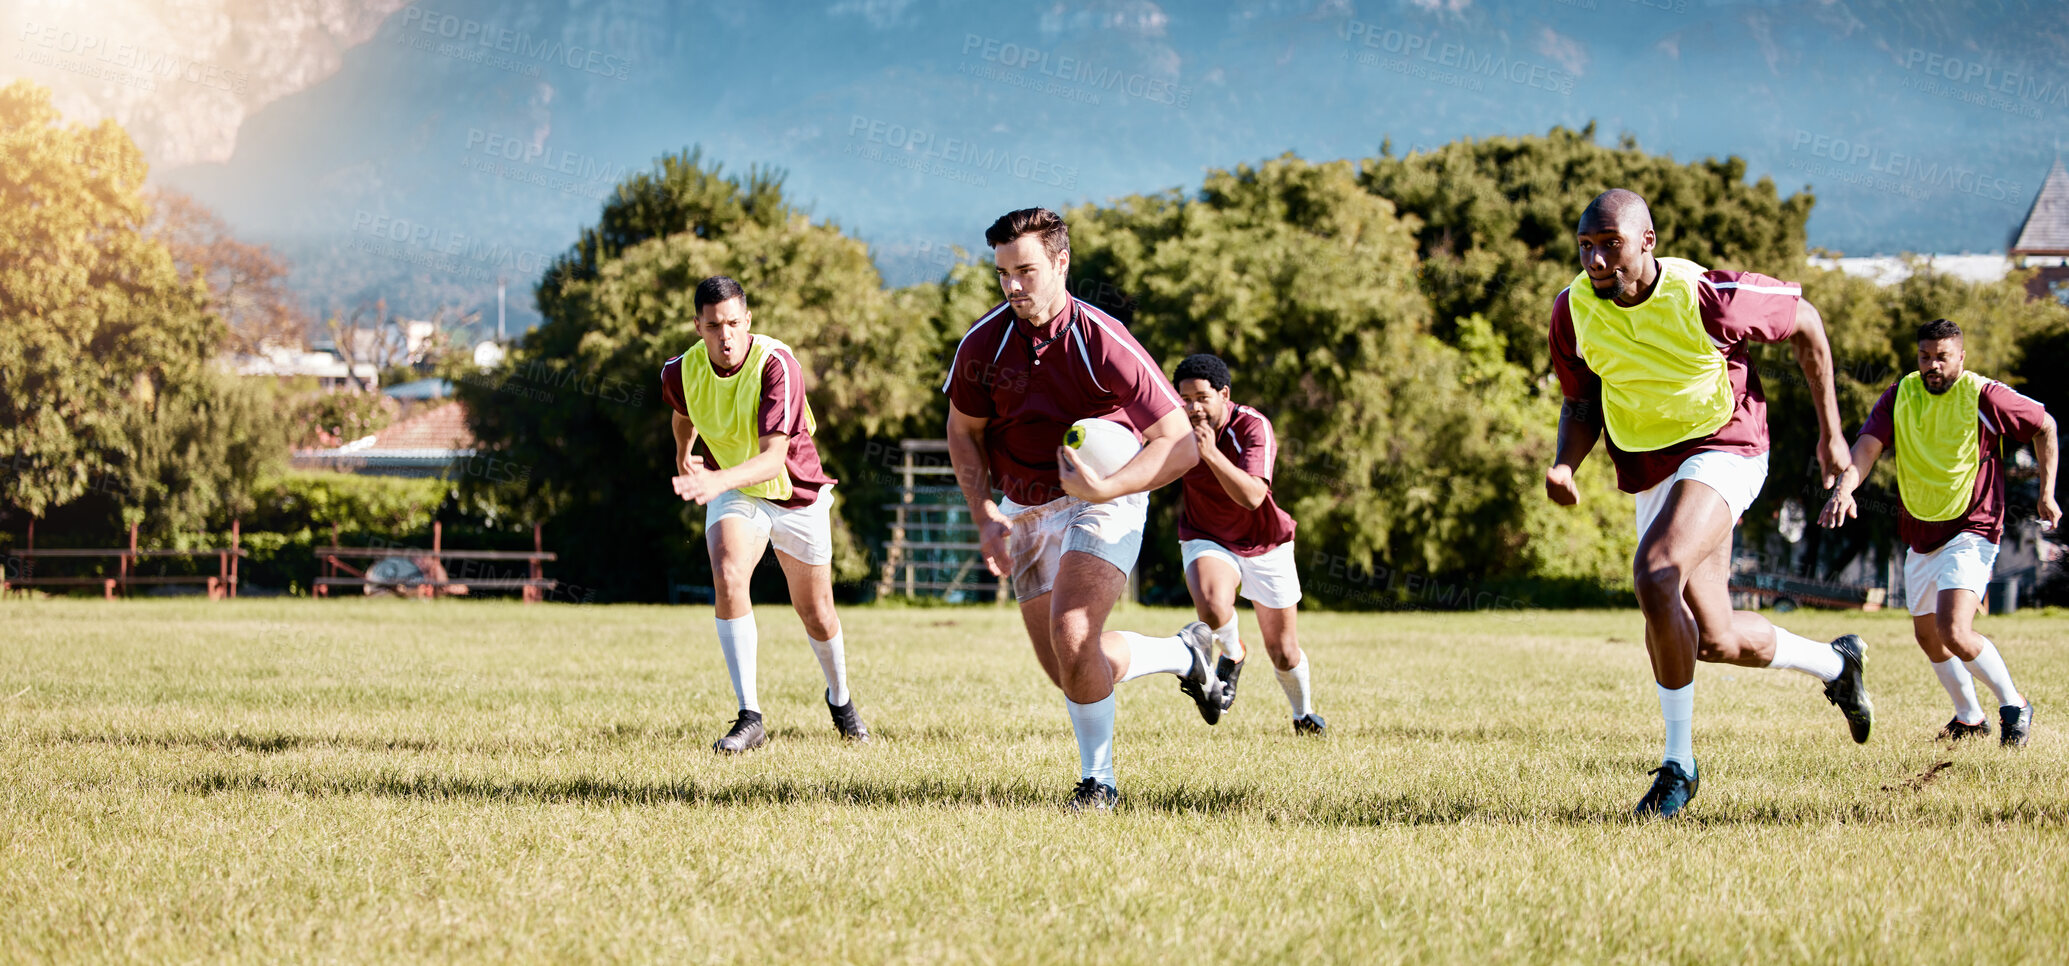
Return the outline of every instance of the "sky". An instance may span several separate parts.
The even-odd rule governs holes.
[[[694,148],[732,172],[780,168],[792,199],[869,243],[889,285],[935,277],[999,212],[1034,204],[1061,206],[1199,185],[1205,173],[1291,152],[1314,161],[1405,152],[1453,141],[1595,125],[1605,144],[1628,133],[1642,148],[1684,160],[1735,155],[1782,191],[1815,193],[1809,243],[1846,254],[2002,251],[2069,137],[2069,4],[1779,2],[1700,0],[1304,0],[1204,3],[1098,0],[1040,3],[862,0],[756,4],[619,0],[425,0],[0,0],[0,78],[26,77],[51,88],[68,119],[122,122],[153,162],[152,181],[191,193],[223,216],[240,237],[272,245],[294,262],[293,284],[318,314],[384,299],[403,314],[494,310],[497,279],[509,283],[511,327],[536,323],[529,290],[546,264],[593,222],[614,181],[664,153]]]

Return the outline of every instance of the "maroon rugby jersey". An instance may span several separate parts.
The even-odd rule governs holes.
[[[792,484],[793,497],[770,503],[792,509],[813,505],[821,489],[836,483],[824,470],[805,421],[806,402],[801,364],[790,352],[772,346],[764,359],[762,375],[762,397],[757,409],[757,436],[788,434],[789,442],[784,465]],[[675,412],[687,417],[681,375],[682,355],[667,360],[661,372],[662,397]],[[693,454],[702,457],[706,466],[720,466],[700,434],[693,446]],[[713,372],[724,378],[738,373],[740,369],[722,370],[713,362]]]
[[[1278,447],[1270,421],[1255,409],[1241,404],[1230,404],[1228,420],[1216,437],[1216,448],[1241,471],[1264,480],[1268,488],[1263,502],[1256,509],[1245,509],[1229,495],[1211,467],[1203,460],[1182,477],[1182,503],[1177,532],[1181,540],[1206,539],[1241,557],[1258,556],[1294,538],[1295,521],[1277,505],[1270,489]]]
[[[1699,452],[1718,451],[1751,457],[1769,451],[1765,398],[1758,375],[1749,364],[1751,342],[1779,343],[1794,334],[1796,308],[1801,296],[1800,285],[1751,272],[1707,271],[1698,278],[1698,304],[1703,327],[1724,358],[1736,403],[1730,420],[1712,434],[1649,452],[1629,453],[1618,448],[1605,431],[1603,437],[1617,472],[1619,490],[1640,494],[1673,476],[1685,460]],[[1575,295],[1570,290],[1562,290],[1555,298],[1550,327],[1551,359],[1565,396],[1587,402],[1595,408],[1600,425],[1601,381],[1579,353],[1568,300]],[[1577,297],[1596,298],[1591,291]]]
[[[1054,319],[1039,327],[1017,317],[1006,302],[996,306],[976,321],[958,346],[943,389],[957,412],[988,420],[983,437],[993,484],[1015,503],[1031,507],[1063,497],[1056,454],[1068,425],[1084,417],[1107,418],[1140,433],[1181,404],[1168,379],[1123,325],[1095,307],[1073,297]]]
[[[1932,522],[1916,520],[1899,500],[1899,537],[1918,553],[1931,553],[1962,532],[1976,533],[1994,544],[2002,540],[2006,502],[2006,481],[1998,446],[2000,436],[2026,443],[2039,433],[2048,415],[2041,404],[1998,381],[1986,380],[1978,402],[1980,464],[1977,470],[1972,497],[1966,514],[1951,520]],[[1894,458],[1896,442],[1893,410],[1897,387],[1895,383],[1879,398],[1861,432],[1882,442],[1886,458]]]

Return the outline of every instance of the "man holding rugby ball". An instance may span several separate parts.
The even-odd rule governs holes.
[[[1072,794],[1072,808],[1107,809],[1117,800],[1113,763],[1114,685],[1153,673],[1174,673],[1209,725],[1219,720],[1223,692],[1213,670],[1212,633],[1197,621],[1168,638],[1103,630],[1142,545],[1148,491],[1177,479],[1196,464],[1197,450],[1188,440],[1187,418],[1172,384],[1123,325],[1065,289],[1070,257],[1067,226],[1055,212],[1031,207],[1004,214],[987,231],[1005,301],[981,316],[958,345],[944,387],[951,404],[946,433],[957,480],[980,531],[981,554],[993,575],[1009,577],[1040,666],[1063,693],[1081,756],[1081,780]],[[1141,452],[1110,475],[1098,472],[1062,443],[1068,426],[1083,418],[1105,418],[1142,437]],[[994,485],[1004,492],[1003,502],[991,499]]]

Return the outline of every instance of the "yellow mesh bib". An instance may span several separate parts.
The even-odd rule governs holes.
[[[1894,403],[1895,453],[1900,498],[1913,519],[1930,522],[1952,520],[1966,513],[1971,503],[1975,479],[1980,465],[1979,401],[1985,379],[1968,371],[1942,394],[1928,392],[1919,374],[1913,371],[1900,381]]]
[[[681,373],[684,402],[688,417],[721,468],[738,466],[760,453],[758,413],[763,394],[763,369],[770,351],[790,348],[778,340],[755,334],[744,364],[731,376],[721,376],[713,370],[706,346],[701,340],[682,356]],[[771,500],[786,500],[792,496],[792,484],[786,464],[774,479],[738,488],[741,494]],[[817,430],[808,402],[804,403],[805,433]],[[792,386],[793,391],[803,393],[803,386]]]
[[[1639,305],[1627,308],[1594,295],[1589,277],[1583,272],[1568,287],[1568,303],[1580,356],[1601,381],[1604,423],[1611,440],[1625,452],[1647,452],[1714,433],[1730,420],[1736,404],[1725,361],[1703,327],[1698,302],[1697,282],[1704,268],[1684,259],[1658,258],[1660,277],[1652,295]]]

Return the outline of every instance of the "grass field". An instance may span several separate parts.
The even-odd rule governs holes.
[[[762,752],[722,761],[707,751],[733,711],[708,609],[370,601],[0,602],[0,957],[8,960],[845,962],[1596,961],[2061,962],[2069,934],[2069,617],[2027,614],[1984,623],[2041,711],[2030,748],[1933,745],[1948,707],[1901,614],[1793,614],[1785,625],[1816,638],[1856,629],[1868,636],[1877,733],[1859,748],[1807,676],[1706,666],[1699,672],[1696,735],[1703,789],[1681,821],[1640,823],[1626,817],[1656,763],[1659,723],[1636,613],[1303,615],[1327,739],[1294,738],[1277,684],[1260,663],[1230,718],[1209,730],[1167,675],[1124,685],[1119,698],[1121,807],[1111,816],[1073,816],[1058,807],[1078,775],[1062,699],[1042,678],[1010,612],[992,609],[853,609],[844,614],[853,687],[878,741],[845,747],[827,724],[816,665],[786,609],[762,609],[761,695],[773,738]],[[1185,616],[1132,608],[1114,626],[1162,630]]]

